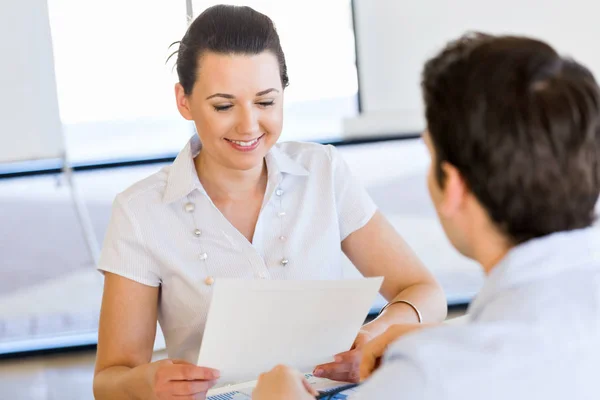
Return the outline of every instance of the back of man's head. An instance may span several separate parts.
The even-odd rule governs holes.
[[[600,91],[591,72],[573,60],[561,57],[554,49],[541,41],[520,37],[498,37],[472,33],[452,43],[425,65],[422,83],[429,134],[436,156],[434,169],[438,183],[443,187],[445,179],[442,164],[447,162],[457,168],[468,187],[489,215],[493,223],[515,244],[556,232],[588,227],[594,222],[594,209],[600,193]]]

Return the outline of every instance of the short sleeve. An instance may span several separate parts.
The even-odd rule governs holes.
[[[158,287],[161,281],[157,262],[147,250],[139,228],[132,214],[128,209],[123,199],[118,196],[113,203],[111,216],[97,268],[101,272],[110,272],[149,286]]]
[[[343,159],[335,147],[329,145],[328,148],[333,168],[333,180],[341,240],[344,240],[348,235],[361,228],[372,218],[377,209],[377,207],[361,183],[358,182],[353,176],[348,165]]]

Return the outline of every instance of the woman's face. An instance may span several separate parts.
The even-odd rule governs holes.
[[[269,52],[253,55],[220,54],[208,52],[199,58],[196,82],[190,95],[186,96],[180,83],[176,84],[176,94],[178,108],[183,117],[194,122],[203,146],[203,155],[225,167],[238,170],[248,170],[262,165],[264,157],[280,136],[283,122],[283,93],[278,62],[275,56]]]

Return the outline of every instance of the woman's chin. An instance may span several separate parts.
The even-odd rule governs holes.
[[[264,162],[264,158],[266,155],[270,146],[265,146],[265,143],[261,143],[258,147],[250,151],[240,151],[237,149],[229,149],[226,156],[229,162],[228,163],[231,167],[237,170],[250,170],[261,166]]]
[[[230,166],[234,169],[238,170],[243,171],[251,170],[260,167],[264,162],[264,154],[257,154],[251,155],[247,154],[242,157],[235,157],[230,160]]]

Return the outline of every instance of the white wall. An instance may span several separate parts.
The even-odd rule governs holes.
[[[419,86],[421,69],[425,61],[441,49],[446,42],[457,37],[467,31],[476,30],[492,33],[524,34],[546,40],[558,50],[574,57],[600,75],[600,52],[598,48],[600,3],[593,0],[493,0],[422,0],[412,1],[390,0],[355,0],[355,15],[357,35],[359,74],[363,115],[345,124],[347,136],[378,134],[416,133],[424,128],[420,90]]]
[[[53,63],[52,43],[48,18],[48,10],[46,0],[0,0],[0,50],[2,57],[0,64],[0,163],[5,162],[31,160],[62,157],[64,151],[64,146],[59,115]]]

